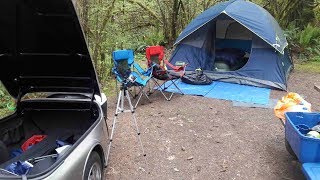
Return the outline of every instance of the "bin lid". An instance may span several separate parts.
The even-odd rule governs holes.
[[[81,26],[72,0],[7,0],[5,1],[0,1],[0,20],[1,24],[0,31],[0,73],[1,81],[14,98],[29,92],[77,92],[92,93],[100,95],[100,91],[96,73]]]

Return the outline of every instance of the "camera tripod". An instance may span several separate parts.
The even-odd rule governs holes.
[[[128,112],[131,113],[133,125],[134,125],[136,130],[138,141],[138,142],[140,145],[141,150],[144,157],[146,158],[146,153],[145,155],[144,149],[140,136],[140,132],[138,127],[137,122],[135,115],[135,111],[130,99],[130,98],[127,85],[124,83],[123,83],[120,88],[120,91],[118,96],[117,105],[113,121],[112,125],[112,129],[109,141],[109,145],[107,155],[107,164],[108,166],[109,154],[110,156],[111,147],[113,139],[115,128],[117,122],[117,118],[119,114]],[[130,109],[124,109],[124,102],[125,98],[127,99],[129,106]]]

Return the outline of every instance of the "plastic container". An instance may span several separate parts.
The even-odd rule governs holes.
[[[286,118],[285,133],[285,137],[289,144],[301,163],[316,162],[320,162],[320,139],[316,138],[313,138],[305,136],[306,128],[311,128],[316,125],[320,122],[320,113],[293,112],[285,113]]]
[[[310,112],[310,107],[309,109],[306,105],[302,104],[303,105],[299,104],[301,105],[295,105],[287,108],[287,112]]]
[[[319,180],[320,178],[320,163],[304,163],[302,166],[302,170],[307,180]]]

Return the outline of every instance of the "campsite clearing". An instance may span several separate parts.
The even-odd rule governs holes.
[[[144,105],[139,105],[136,112],[138,123],[142,133],[141,137],[147,153],[147,166],[142,156],[139,156],[140,151],[133,128],[130,125],[130,114],[120,115],[116,131],[110,163],[105,173],[107,179],[266,179],[270,180],[287,179],[304,179],[299,164],[285,149],[284,136],[284,128],[274,115],[272,109],[232,107],[232,101],[226,101],[194,96],[180,95],[174,95],[170,102],[165,101],[161,94],[157,93],[151,95],[152,104],[147,103],[143,98]],[[314,88],[314,83],[320,83],[320,74],[314,74],[298,72],[293,72],[290,77],[288,86],[290,91],[299,93],[312,104],[313,111],[320,111],[320,95]],[[115,97],[109,97],[108,123],[111,124],[115,107]],[[271,98],[281,98],[287,92],[277,91],[272,91]]]

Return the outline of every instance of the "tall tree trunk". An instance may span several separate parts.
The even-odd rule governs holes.
[[[173,8],[172,12],[171,27],[171,31],[170,36],[168,40],[169,45],[171,46],[177,35],[177,20],[179,12],[179,0],[174,0]]]
[[[164,37],[165,40],[168,41],[169,41],[170,37],[170,30],[168,26],[167,17],[166,19],[165,10],[161,7],[163,7],[161,3],[160,4],[160,0],[157,0],[157,3],[159,8],[162,21],[162,26]]]

